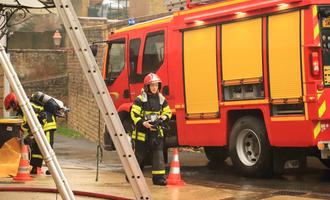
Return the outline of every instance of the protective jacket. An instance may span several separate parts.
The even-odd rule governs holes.
[[[169,106],[165,98],[161,93],[153,94],[148,94],[143,91],[142,94],[137,97],[134,102],[131,109],[131,117],[135,125],[135,129],[132,134],[132,138],[134,143],[136,157],[141,167],[144,165],[145,160],[150,152],[152,155],[152,172],[153,178],[159,176],[165,176],[165,166],[163,154],[163,150],[164,144],[163,140],[164,134],[163,129],[160,127],[152,130],[148,129],[143,126],[143,122],[150,120],[150,116],[156,116],[157,119],[162,115],[166,115],[168,120],[171,118],[172,114]]]
[[[45,111],[44,107],[39,104],[32,102],[30,102],[32,107],[33,108],[40,123],[43,129],[47,139],[51,146],[52,147],[53,147],[54,139],[54,133],[57,128],[56,120],[54,115],[46,111]],[[43,158],[40,150],[36,142],[35,141],[30,143],[31,149],[31,157],[30,164],[34,167],[41,167],[42,165]],[[23,116],[23,122],[21,125],[21,130],[29,135],[30,139],[34,139],[33,135],[27,122],[27,119],[25,115],[24,116],[20,110],[19,114]]]
[[[137,139],[137,140],[145,142],[148,138],[146,138],[146,133],[148,130],[143,126],[143,122],[150,120],[148,117],[154,114],[158,117],[162,115],[166,115],[168,120],[169,119],[170,119],[172,115],[170,108],[164,96],[160,93],[154,94],[156,95],[147,94],[147,93],[143,91],[142,94],[137,97],[134,102],[132,106],[131,113],[131,117],[133,121],[136,128],[135,129],[132,134],[132,139]],[[161,127],[160,132],[160,136],[163,137],[163,130]]]

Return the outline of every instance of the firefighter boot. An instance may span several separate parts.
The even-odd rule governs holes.
[[[166,180],[165,175],[153,175],[152,180],[154,185],[166,186],[167,185],[167,181]]]
[[[33,166],[30,172],[31,175],[37,175],[37,167],[35,166]]]
[[[49,176],[51,175],[51,172],[48,170],[46,170],[45,174]]]

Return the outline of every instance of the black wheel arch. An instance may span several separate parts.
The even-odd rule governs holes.
[[[262,111],[258,109],[251,109],[249,110],[232,110],[228,111],[227,116],[227,135],[228,141],[226,142],[229,142],[229,135],[233,127],[233,126],[237,120],[244,116],[253,116],[262,120],[264,120],[263,121],[265,125],[264,118]]]

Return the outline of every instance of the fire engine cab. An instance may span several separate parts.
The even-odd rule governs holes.
[[[133,125],[129,114],[132,103],[141,90],[145,75],[151,72],[158,74],[162,80],[162,92],[168,101],[174,115],[170,124],[171,128],[165,139],[167,147],[180,146],[198,146],[203,147],[208,160],[218,162],[230,157],[235,168],[244,175],[253,176],[264,176],[273,171],[304,166],[307,156],[317,156],[326,166],[330,167],[330,6],[330,0],[234,0],[212,1],[177,0],[168,2],[169,9],[174,12],[168,16],[150,21],[136,24],[117,30],[109,35],[103,70],[103,76],[127,132],[131,131]]]

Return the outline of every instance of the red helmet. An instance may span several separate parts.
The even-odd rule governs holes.
[[[150,85],[152,83],[160,83],[162,82],[158,75],[157,75],[153,73],[149,73],[144,79],[144,85]]]
[[[6,110],[9,110],[12,106],[12,108],[17,109],[18,105],[18,101],[16,96],[15,93],[12,92],[10,93],[5,97],[4,104]]]

